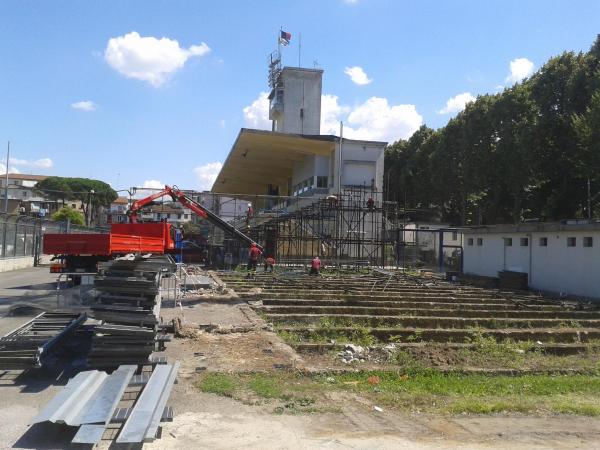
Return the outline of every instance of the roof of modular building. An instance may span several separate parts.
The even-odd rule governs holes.
[[[575,220],[565,220],[558,222],[531,222],[516,224],[503,224],[484,226],[478,226],[466,228],[462,231],[466,234],[495,234],[518,233],[545,232],[576,231],[600,231],[600,219],[584,220]]]
[[[9,173],[7,178],[14,180],[25,180],[40,181],[44,180],[50,176],[46,175],[37,175],[29,174],[13,173]],[[2,174],[1,173],[0,178],[4,179],[6,176],[6,174]]]
[[[265,185],[270,184],[285,184],[292,175],[294,162],[301,162],[306,155],[316,155],[329,156],[331,151],[335,150],[335,143],[339,141],[339,137],[331,135],[303,135],[242,128],[211,190],[212,193],[233,194],[246,194],[259,195],[265,193]],[[356,141],[352,142],[362,142],[384,146],[388,143],[373,141]]]

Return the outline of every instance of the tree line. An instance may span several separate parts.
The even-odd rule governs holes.
[[[117,199],[118,195],[116,191],[108,184],[99,180],[83,178],[62,177],[52,176],[36,183],[35,189],[45,197],[57,201],[61,201],[63,206],[59,215],[53,218],[56,220],[61,220],[70,219],[73,223],[80,224],[85,220],[85,224],[89,226],[89,219],[95,217],[100,207],[109,208],[112,202]],[[78,213],[70,211],[65,202],[70,200],[80,201],[83,211],[83,217],[79,218]]]
[[[423,126],[408,139],[395,142],[386,149],[384,184],[386,188],[386,200],[397,201],[407,209],[428,212],[430,218],[458,225],[505,223],[518,223],[526,219],[555,220],[592,217],[600,211],[600,34],[588,52],[565,52],[549,60],[529,78],[497,94],[480,95],[444,127],[436,130]]]

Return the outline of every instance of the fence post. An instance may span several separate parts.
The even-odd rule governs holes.
[[[444,271],[444,232],[445,231],[441,230],[437,233],[439,233],[439,244],[438,255],[439,271],[440,273]]]
[[[0,256],[5,257],[6,257],[6,248],[7,228],[7,220],[8,220],[7,216],[3,216],[5,217],[4,222],[2,222],[3,226],[3,231],[2,236],[3,234],[2,243],[2,251]]]

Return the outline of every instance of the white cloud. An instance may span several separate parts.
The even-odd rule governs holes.
[[[6,174],[6,164],[0,163],[0,174]],[[9,173],[21,173],[16,167],[12,166],[10,166],[9,169]]]
[[[437,111],[438,114],[452,114],[457,113],[461,111],[465,108],[466,104],[470,102],[477,100],[470,92],[465,92],[448,99],[446,103],[445,107]]]
[[[152,180],[146,180],[144,181],[142,186],[143,188],[154,189],[163,189],[165,186],[165,184],[158,180],[150,179]]]
[[[143,198],[150,195],[154,193],[158,190],[164,189],[165,185],[162,181],[151,179],[149,180],[145,180],[142,184],[141,188],[138,188],[134,196],[134,197],[138,199]]]
[[[328,134],[339,135],[339,122],[344,120],[344,136],[348,138],[367,140],[377,140],[393,142],[400,138],[405,139],[411,136],[423,123],[423,118],[417,111],[415,106],[411,104],[390,105],[386,98],[372,97],[363,103],[351,107],[340,104],[338,96],[326,94],[321,98],[321,134]],[[252,104],[244,109],[244,115],[246,123],[254,128],[265,129],[271,129],[271,125],[268,119],[268,101],[267,94],[262,92]]]
[[[246,126],[256,129],[270,130],[272,127],[269,118],[269,101],[267,92],[261,92],[256,100],[254,100],[252,104],[243,108],[244,120]]]
[[[354,139],[387,141],[391,143],[401,138],[405,139],[411,136],[423,123],[423,118],[417,111],[414,105],[408,104],[390,105],[387,99],[378,97],[371,97],[363,103],[352,107],[340,105],[337,96],[329,95],[323,95],[322,103],[321,133],[339,135],[339,122],[344,120],[344,137]]]
[[[196,56],[202,56],[211,51],[208,45],[203,42],[199,45],[193,45],[186,49],[180,47],[178,41],[163,37],[159,39],[151,36],[142,38],[137,32],[133,31],[125,35],[109,39],[104,55],[105,61],[114,69],[126,77],[146,81],[156,87],[165,83],[172,74],[183,67],[189,58]]]
[[[53,167],[53,161],[49,158],[43,158],[35,160],[30,160],[14,158],[10,158],[10,163],[16,166],[22,166],[36,168],[40,168],[45,169]]]
[[[364,71],[362,67],[358,66],[352,67],[346,67],[344,71],[345,74],[348,75],[353,82],[358,85],[365,85],[370,84],[373,80],[368,78],[367,74]]]
[[[226,127],[226,123],[225,119],[221,119],[218,123],[221,128],[225,128]]]
[[[353,139],[374,140],[393,142],[400,138],[406,139],[412,135],[423,123],[423,118],[417,111],[415,105],[409,104],[389,105],[387,98],[372,97],[363,103],[353,108],[348,116],[348,123],[351,127],[344,127],[344,135],[349,138]]]
[[[338,102],[338,97],[330,94],[322,95],[321,104],[321,125],[320,123],[321,134],[326,134],[339,135],[340,121],[344,119],[350,111],[349,107],[340,105]]]
[[[97,107],[97,105],[92,101],[87,100],[85,101],[81,101],[73,103],[72,102],[70,106],[74,109],[75,109],[88,112],[94,111]]]
[[[510,63],[510,74],[506,77],[505,82],[507,84],[513,84],[519,82],[533,74],[534,70],[534,63],[526,58],[515,58]]]
[[[200,183],[200,190],[210,190],[220,171],[222,167],[222,162],[212,162],[201,166],[195,167],[193,171],[197,177]]]

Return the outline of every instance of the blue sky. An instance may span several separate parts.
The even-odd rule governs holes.
[[[284,49],[284,64],[298,65],[298,34],[302,33],[302,64],[311,68],[315,60],[324,71],[323,132],[334,130],[339,119],[345,121],[352,136],[384,140],[408,137],[421,122],[433,127],[443,126],[468,100],[481,93],[494,92],[537,69],[546,59],[565,50],[587,51],[600,31],[600,1],[403,1],[399,0],[215,1],[51,1],[3,0],[0,4],[0,155],[4,154],[5,142],[11,140],[11,167],[22,172],[99,178],[118,188],[166,183],[197,189],[207,188],[227,155],[240,127],[265,127],[266,60],[275,45],[279,26],[292,33],[291,45]]]

